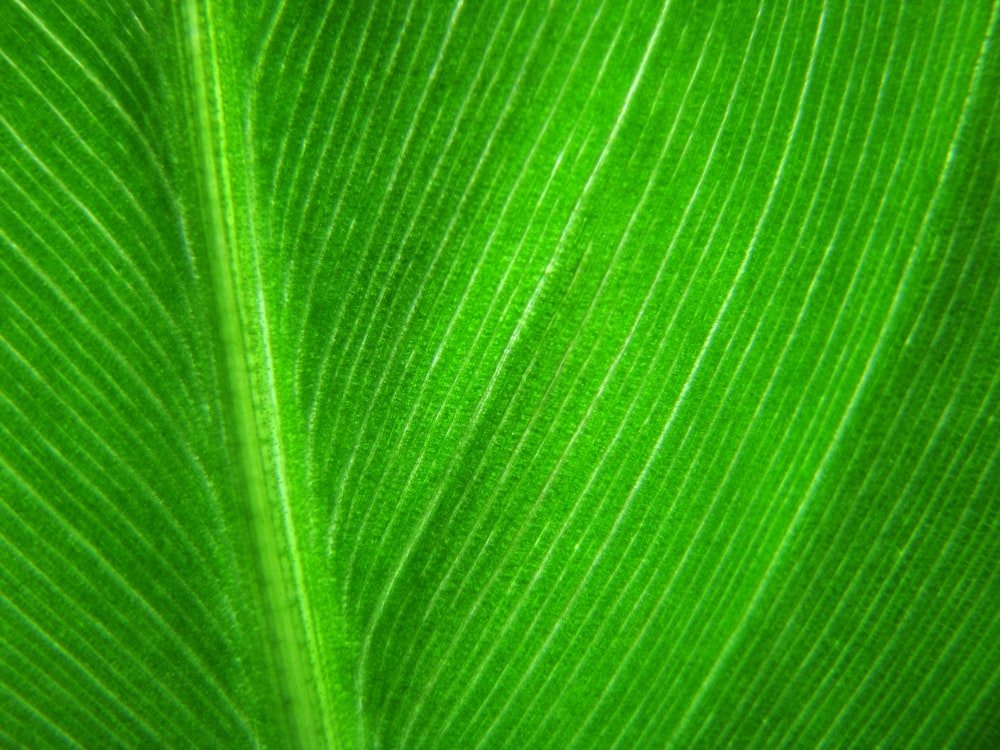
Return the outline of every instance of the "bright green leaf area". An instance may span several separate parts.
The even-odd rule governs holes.
[[[606,0],[0,0],[0,746],[38,748],[550,748],[1000,747],[1000,5],[996,2]]]

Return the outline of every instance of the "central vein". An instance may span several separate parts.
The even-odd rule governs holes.
[[[244,273],[248,265],[239,254],[250,238],[241,239],[228,159],[224,103],[210,0],[186,0],[181,11],[182,50],[188,69],[186,86],[197,164],[201,216],[213,294],[223,381],[223,401],[237,493],[247,505],[249,530],[264,631],[274,689],[278,695],[273,710],[281,715],[263,717],[269,723],[279,724],[283,746],[298,748],[339,748],[329,700],[288,495],[280,437],[280,421],[271,365],[266,318],[260,305],[260,282],[256,275]]]

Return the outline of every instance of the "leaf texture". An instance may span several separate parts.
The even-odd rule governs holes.
[[[643,748],[648,747],[989,747],[1000,743],[1000,421],[1000,140],[1000,6],[994,3],[745,3],[629,0],[292,2],[0,0],[0,744],[15,747]]]

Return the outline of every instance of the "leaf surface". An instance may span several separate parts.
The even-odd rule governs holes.
[[[1000,742],[1000,420],[1000,196],[998,3],[740,3],[638,0],[289,2],[0,0],[0,745],[35,747],[988,747]]]

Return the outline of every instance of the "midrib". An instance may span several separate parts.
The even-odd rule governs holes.
[[[260,297],[259,279],[243,272],[239,255],[241,239],[231,178],[224,114],[211,0],[185,0],[181,13],[182,58],[188,67],[185,86],[196,154],[200,200],[223,379],[222,400],[227,431],[232,441],[233,478],[239,496],[245,501],[264,632],[278,705],[283,707],[281,729],[283,747],[308,748],[341,748],[321,664],[293,521],[291,515],[280,440],[279,417],[265,322],[256,302]]]

